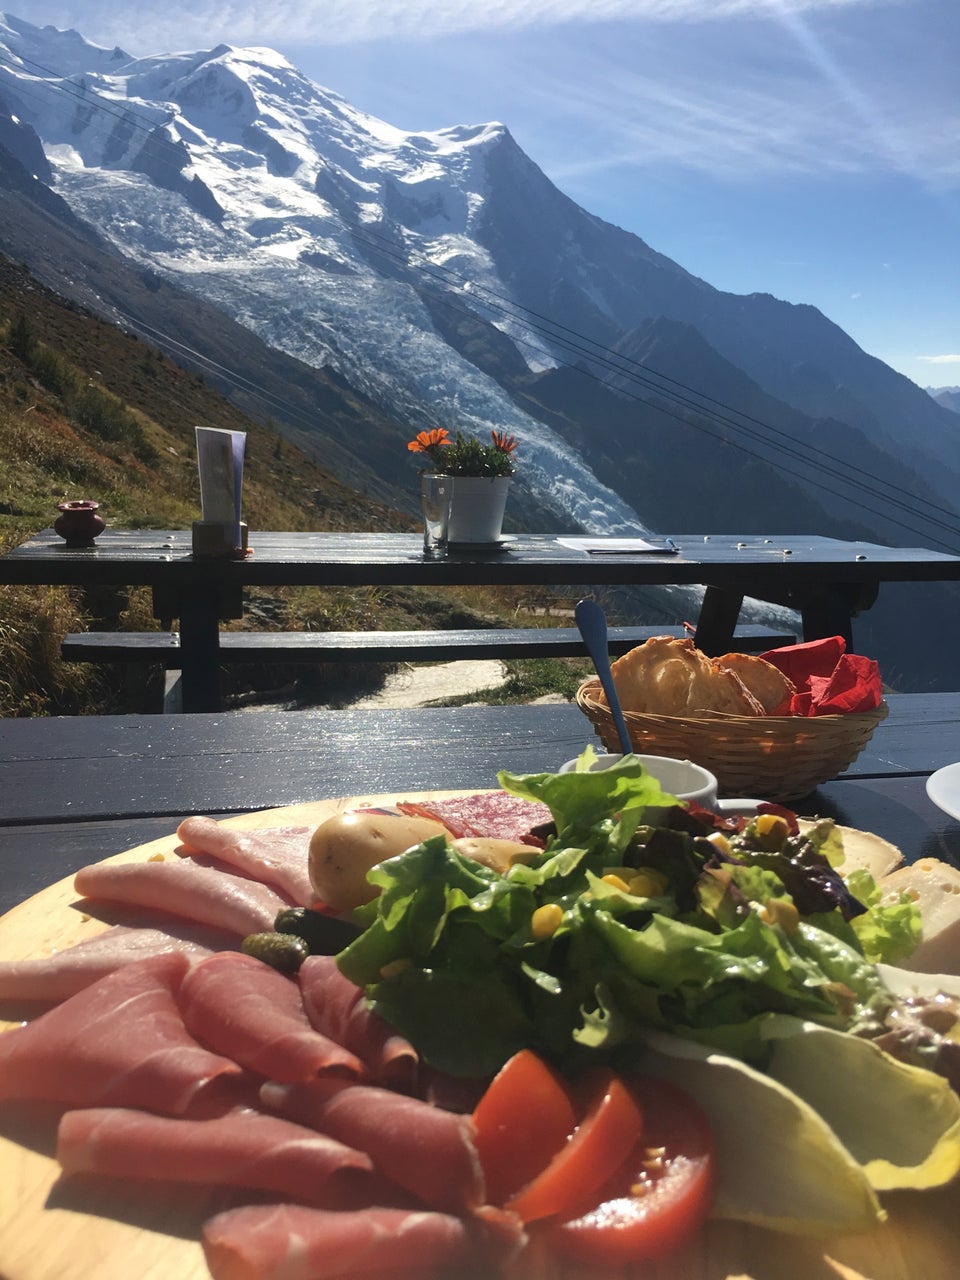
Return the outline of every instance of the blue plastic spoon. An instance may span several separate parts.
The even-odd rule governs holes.
[[[575,620],[595,668],[609,705],[623,754],[630,754],[633,749],[612,675],[609,658],[607,623],[603,609],[593,599],[581,599],[575,607]]]

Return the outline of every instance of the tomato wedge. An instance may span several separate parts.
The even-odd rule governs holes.
[[[642,1108],[644,1117],[643,1133],[631,1154],[592,1200],[594,1206],[563,1222],[548,1224],[544,1228],[553,1247],[574,1258],[601,1265],[617,1265],[660,1256],[674,1248],[701,1226],[711,1206],[714,1182],[713,1140],[710,1125],[700,1108],[688,1094],[665,1080],[630,1076],[630,1088]]]
[[[593,1196],[621,1166],[636,1146],[643,1127],[643,1114],[634,1094],[616,1074],[606,1068],[589,1073],[578,1082],[578,1092],[586,1101],[581,1120],[567,1141],[545,1167],[504,1205],[527,1223],[550,1217],[565,1218],[577,1211],[586,1198]]]
[[[538,1175],[567,1141],[577,1124],[577,1115],[571,1093],[563,1078],[531,1050],[521,1050],[508,1061],[494,1078],[474,1110],[475,1141],[486,1184],[488,1203],[500,1205]]]

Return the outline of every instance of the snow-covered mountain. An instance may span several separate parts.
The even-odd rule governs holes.
[[[908,459],[925,482],[943,494],[960,473],[960,446],[941,409],[909,381],[870,357],[812,307],[794,307],[762,294],[746,298],[717,291],[631,235],[590,215],[557,190],[498,123],[413,134],[391,127],[313,83],[273,50],[228,48],[137,59],[87,43],[77,32],[35,27],[10,15],[0,19],[0,97],[41,139],[54,191],[123,253],[216,304],[271,345],[311,365],[328,367],[412,428],[430,422],[470,430],[507,429],[522,441],[523,480],[586,528],[635,528],[643,517],[629,475],[617,486],[597,483],[583,457],[501,385],[503,379],[448,339],[450,319],[472,314],[492,338],[504,335],[533,374],[575,362],[612,381],[606,351],[646,319],[661,317],[693,325],[713,349],[765,391],[814,419],[832,417],[848,423],[876,445]]]
[[[46,283],[125,324],[133,315],[146,337],[246,383],[244,408],[270,375],[301,397],[294,427],[274,396],[270,413],[354,484],[380,476],[389,499],[414,502],[407,434],[430,424],[484,434],[494,427],[518,436],[521,461],[514,512],[529,510],[546,526],[620,532],[641,529],[820,532],[944,547],[960,490],[960,445],[954,413],[873,357],[813,307],[718,291],[629,233],[590,214],[553,186],[501,124],[458,126],[429,133],[401,132],[310,81],[274,50],[227,47],[139,59],[90,44],[81,36],[0,14],[0,186],[39,219],[24,230],[0,225],[0,250],[27,262]],[[311,390],[354,398],[336,433],[302,411]],[[101,254],[104,246],[122,255],[136,282]]]
[[[503,390],[438,336],[418,292],[433,266],[454,267],[477,282],[499,288],[497,272],[474,235],[484,204],[486,159],[506,135],[502,128],[453,129],[422,137],[403,133],[357,110],[333,94],[318,88],[272,50],[216,50],[137,60],[87,44],[76,33],[37,28],[8,15],[0,24],[0,40],[10,53],[0,66],[0,97],[41,137],[57,193],[124,253],[216,303],[269,344],[307,363],[331,368],[410,427],[443,423],[486,435],[494,426],[520,439],[524,481],[584,527],[623,530],[643,527],[636,510],[595,478],[576,452],[543,424],[521,412]],[[405,441],[397,441],[398,467],[402,466]]]

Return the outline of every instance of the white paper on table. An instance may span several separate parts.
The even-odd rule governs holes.
[[[635,554],[646,553],[675,554],[679,552],[677,546],[668,538],[652,541],[637,537],[574,537],[557,537],[557,543],[571,549],[591,554]]]
[[[241,546],[242,485],[246,432],[196,426],[197,455],[200,485],[202,519],[225,524],[234,527],[234,546]]]

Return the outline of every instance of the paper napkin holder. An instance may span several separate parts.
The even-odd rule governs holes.
[[[209,558],[239,558],[248,555],[248,527],[246,522],[239,522],[240,546],[235,545],[237,526],[234,522],[227,522],[208,520],[193,521],[192,530],[192,549],[194,557]]]

